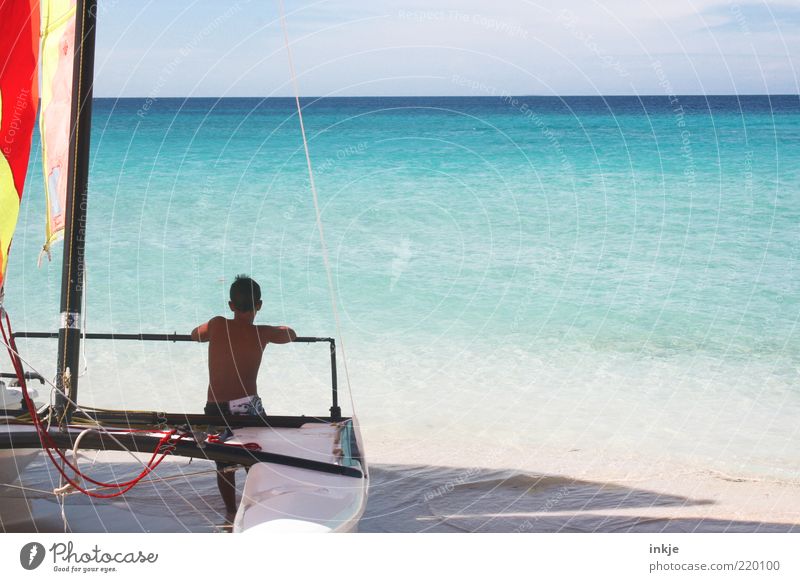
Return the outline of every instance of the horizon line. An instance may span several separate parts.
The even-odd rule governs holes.
[[[720,93],[698,94],[687,93],[670,95],[662,94],[569,94],[557,95],[527,94],[481,95],[325,95],[301,95],[300,99],[355,98],[510,98],[558,98],[573,97],[590,98],[627,97],[640,98],[661,97],[665,98],[672,97],[700,97],[704,98],[717,97],[800,97],[800,93]],[[139,99],[156,101],[160,99],[295,99],[294,95],[277,96],[237,95],[223,96],[211,95],[179,96],[175,95],[165,96],[107,96],[93,96],[93,99]]]

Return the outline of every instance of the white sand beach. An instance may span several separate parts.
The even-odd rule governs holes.
[[[608,464],[604,473],[589,478],[587,468],[595,466],[576,451],[568,461],[562,460],[557,471],[538,471],[532,462],[528,469],[509,469],[510,459],[498,459],[483,466],[470,465],[469,458],[477,458],[467,447],[461,451],[462,458],[451,448],[452,465],[424,463],[423,454],[401,456],[396,450],[374,448],[369,452],[372,457],[370,499],[358,530],[369,532],[800,532],[800,484],[739,478],[717,472],[655,465]],[[140,485],[120,499],[98,501],[76,493],[65,498],[64,512],[71,532],[224,532],[223,509],[216,490],[212,464],[206,462],[172,458],[157,469],[157,478]],[[64,532],[60,505],[50,492],[55,481],[44,456],[32,465],[18,486],[2,490],[2,503],[24,507],[26,497],[33,517],[3,524],[5,532]],[[124,460],[120,453],[102,453],[95,462],[81,462],[93,474],[110,477],[113,471],[104,459]],[[117,478],[136,473],[137,465],[127,462],[124,475],[115,464]],[[239,489],[243,485],[244,471],[237,472]]]

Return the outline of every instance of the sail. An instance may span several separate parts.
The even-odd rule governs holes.
[[[42,138],[42,154],[47,204],[46,237],[44,251],[49,253],[50,245],[63,236],[68,177],[70,130],[73,84],[73,62],[75,35],[76,0],[42,0],[41,40],[42,95],[40,121],[40,131]]]
[[[0,1],[0,236],[0,290],[4,282],[11,240],[16,227],[22,193],[27,171],[38,98],[37,64],[39,45],[39,0]]]

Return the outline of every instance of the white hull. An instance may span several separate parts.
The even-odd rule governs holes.
[[[339,425],[307,424],[298,429],[241,429],[234,433],[239,442],[256,442],[267,451],[358,468],[365,474],[362,478],[334,474],[270,463],[257,463],[250,468],[244,488],[242,498],[234,523],[234,532],[253,533],[272,532],[295,533],[318,533],[355,531],[366,506],[367,496],[367,471],[361,460],[353,459],[348,443],[352,428]]]
[[[23,450],[12,451],[4,450],[0,452],[0,486],[12,484],[16,482],[22,475],[26,467],[38,457],[41,451],[37,449],[21,449]]]
[[[16,482],[22,475],[26,467],[36,459],[42,450],[39,449],[18,449],[14,450],[0,450],[0,486],[12,484]],[[0,424],[0,432],[34,432],[35,428],[23,425],[18,425]]]
[[[33,426],[16,424],[5,424],[13,421],[16,416],[23,413],[25,409],[22,408],[22,392],[18,386],[9,387],[0,381],[0,406],[9,416],[0,416],[0,432],[35,432]],[[14,483],[22,474],[27,466],[38,457],[41,449],[19,449],[15,450],[0,450],[0,486]],[[29,387],[29,394],[32,399],[38,397],[37,391]],[[33,406],[41,406],[37,401]]]
[[[10,485],[18,484],[20,478],[28,465],[35,461],[42,452],[38,449],[20,449],[16,450],[0,450],[0,492],[4,490],[11,490]],[[0,532],[12,527],[17,524],[29,521],[31,517],[30,507],[25,495],[14,487],[10,495],[4,495],[0,504]],[[0,431],[8,430],[8,425],[0,425]],[[19,431],[19,426],[14,428]]]
[[[323,474],[310,470],[263,463],[259,463],[251,467],[246,481],[241,503],[234,522],[234,531],[250,533],[280,532],[289,533],[322,533],[355,531],[366,504],[366,480],[353,477]]]
[[[245,483],[241,502],[233,525],[235,532],[338,532],[355,531],[366,506],[367,494],[367,478],[337,474],[273,463],[257,463],[250,468]],[[353,449],[358,445],[349,422],[334,424],[308,423],[298,428],[237,428],[228,444],[256,443],[265,452],[347,467],[366,473],[366,469]],[[37,518],[33,516],[24,495],[19,490],[7,488],[0,502],[0,531]],[[40,450],[24,449],[12,451],[0,451],[0,474],[5,478],[0,484],[13,483],[28,464],[41,454]],[[131,465],[129,455],[121,452],[105,452],[98,458],[93,453],[82,465],[96,475],[115,474],[108,468],[121,463]],[[114,502],[101,502],[85,509],[103,521],[105,508],[113,511]],[[17,425],[0,425],[0,431],[35,432],[34,426]],[[74,531],[81,531],[87,522],[84,515],[73,515],[69,522]],[[143,516],[132,523],[137,529],[148,526],[148,518]],[[212,504],[220,503],[215,487]],[[41,483],[34,483],[37,489],[48,489]],[[152,478],[158,479],[160,472],[157,468]],[[169,474],[165,467],[162,474]]]

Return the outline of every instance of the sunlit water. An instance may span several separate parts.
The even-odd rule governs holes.
[[[662,98],[525,98],[515,102],[491,98],[399,98],[306,100],[305,116],[352,388],[369,449],[389,463],[395,451],[440,465],[467,463],[555,471],[571,452],[582,451],[587,474],[604,472],[613,460],[644,470],[653,461],[789,480],[800,479],[800,334],[797,329],[800,300],[800,104],[797,97]],[[196,324],[227,310],[227,288],[236,273],[247,272],[260,281],[265,294],[262,322],[290,324],[303,335],[333,336],[336,331],[297,121],[291,100],[224,99],[158,100],[146,111],[142,99],[95,101],[87,260],[89,331],[188,333]],[[80,383],[81,402],[102,406],[201,412],[205,397],[205,351],[198,345],[90,342],[87,348],[88,371]],[[61,245],[50,264],[35,267],[44,232],[42,181],[37,158],[32,165],[8,272],[7,303],[17,329],[54,330],[58,319]],[[321,346],[269,347],[259,389],[271,413],[324,413],[330,405],[327,351]],[[21,344],[33,365],[53,374],[56,342],[32,340]],[[340,380],[347,385],[340,352]]]

